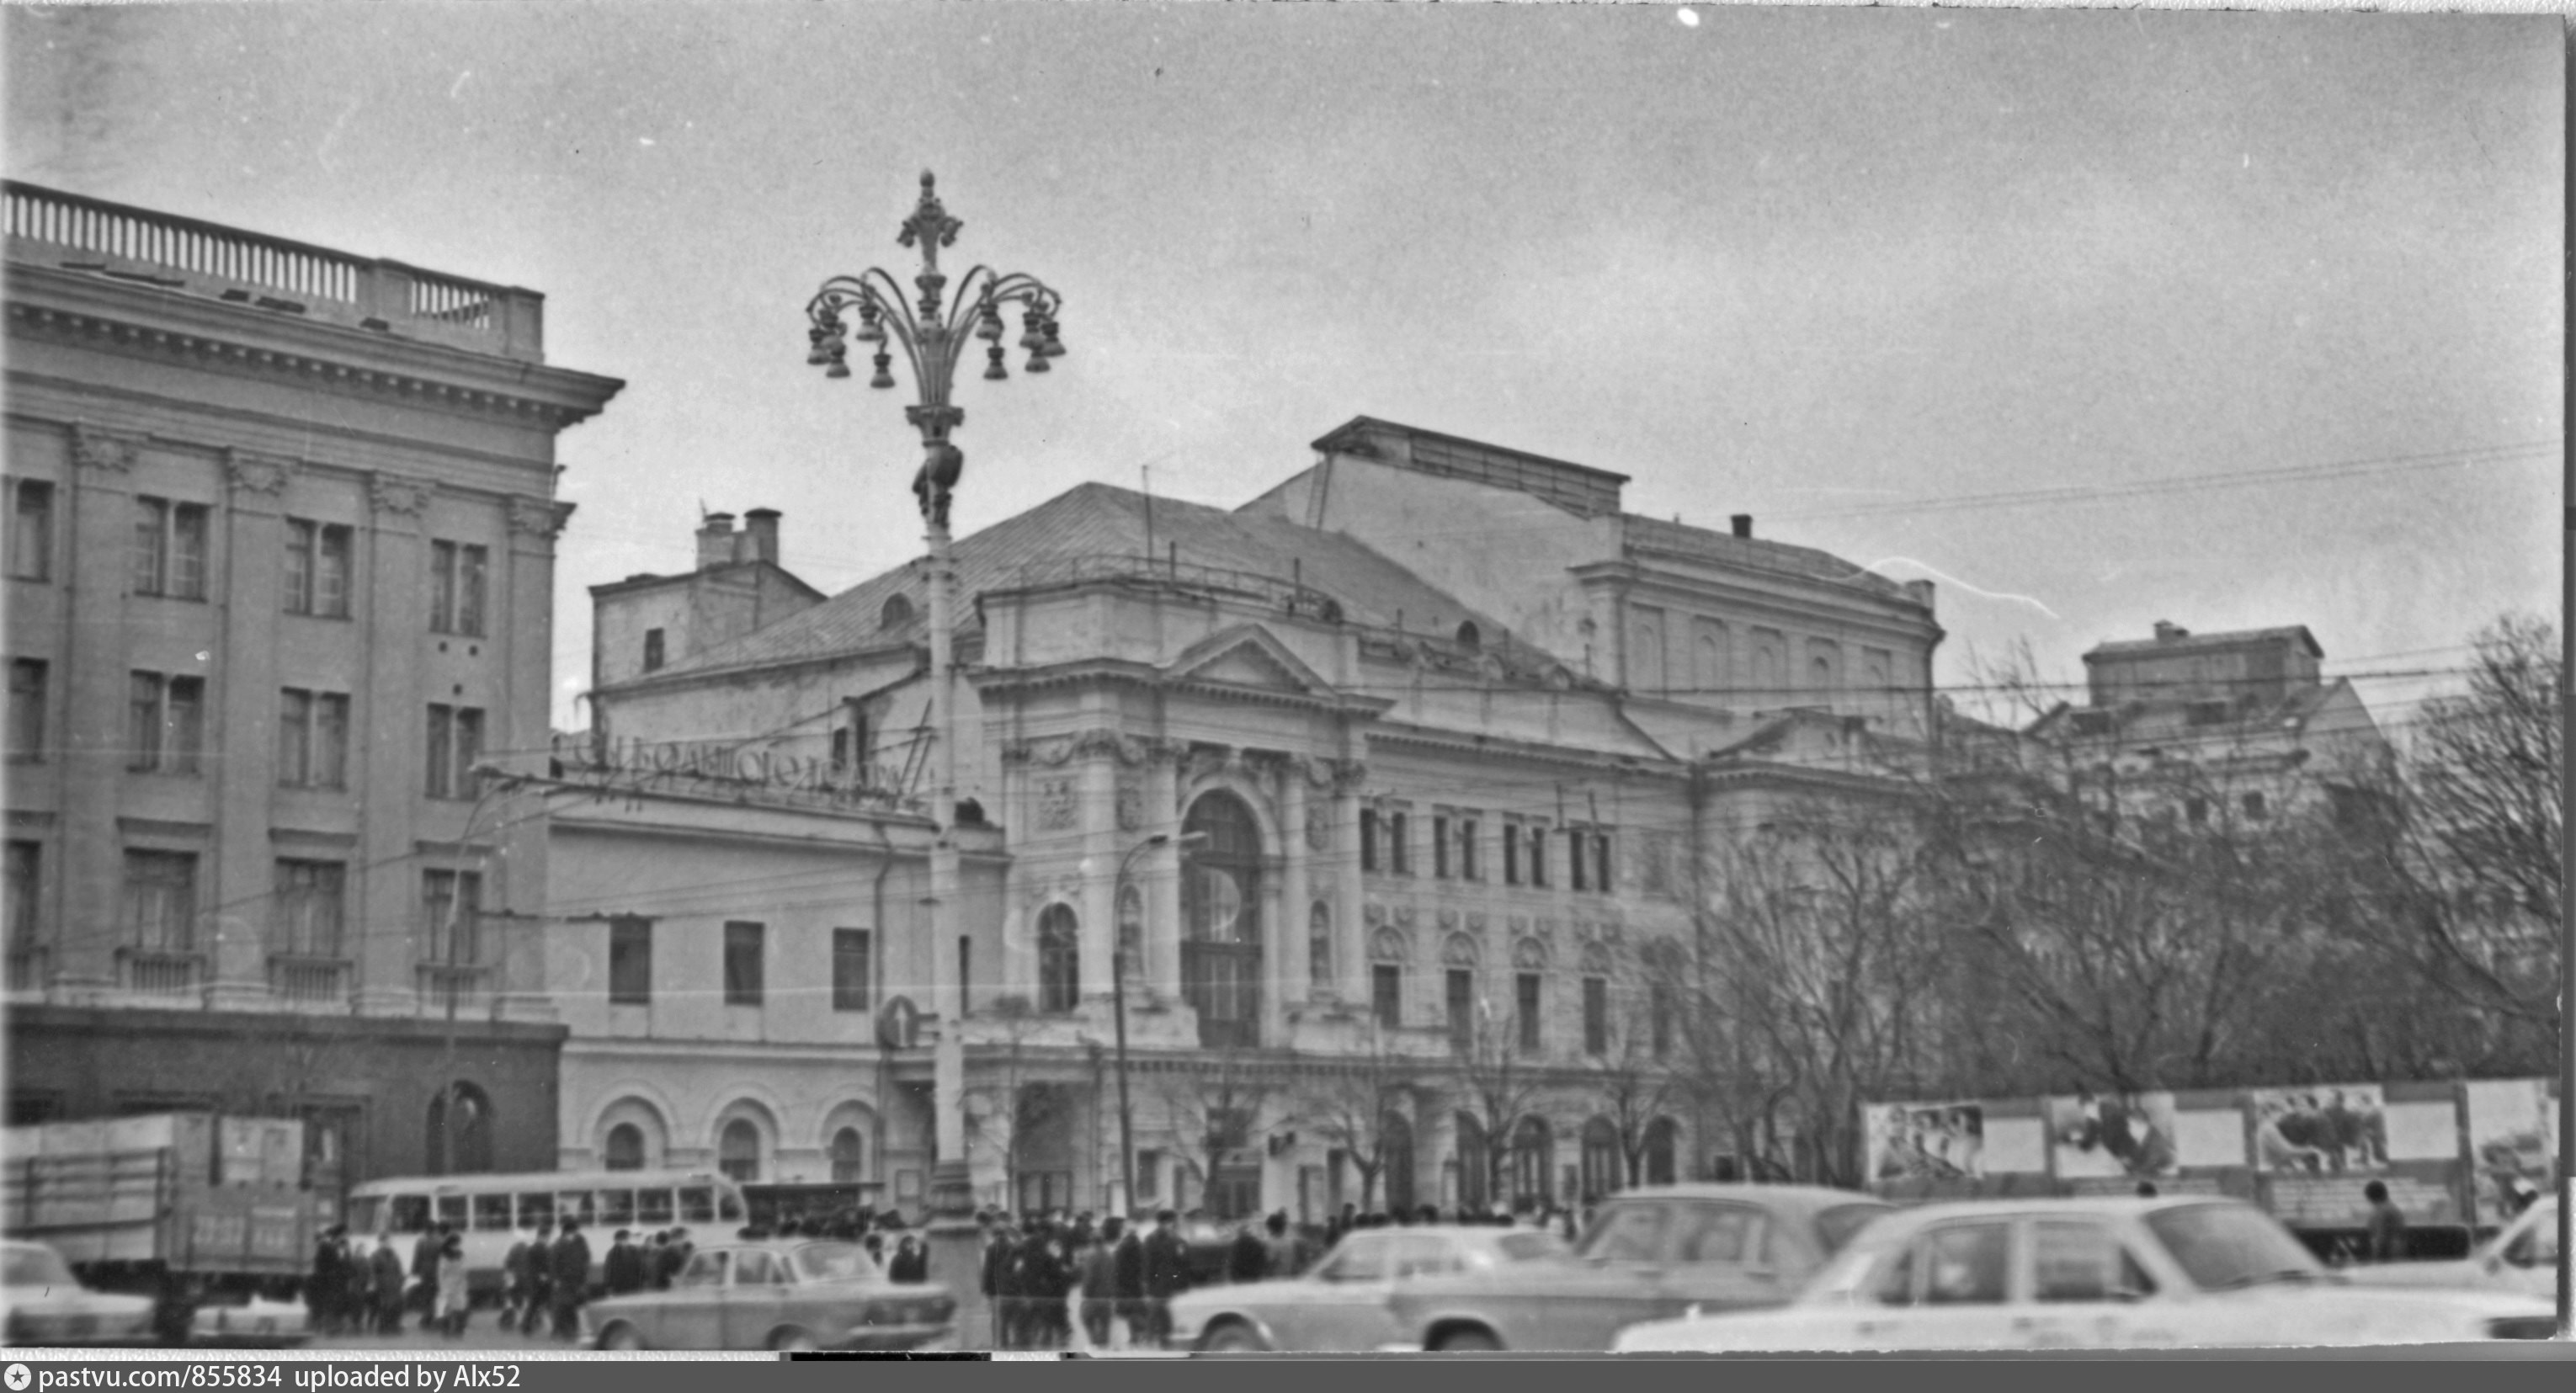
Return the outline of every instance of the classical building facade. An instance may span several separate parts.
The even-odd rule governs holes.
[[[1119,1181],[1119,1037],[1140,1202],[1319,1213],[1347,1202],[1475,1204],[1579,1199],[1629,1181],[1707,1173],[1713,1147],[1670,1082],[1680,1066],[1663,975],[1689,947],[1696,862],[1711,839],[1777,805],[1872,777],[1858,749],[1924,738],[1936,627],[1928,585],[1896,586],[1818,552],[1621,513],[1617,474],[1362,418],[1319,441],[1316,466],[1231,513],[1089,483],[958,542],[960,838],[971,869],[954,943],[922,943],[916,825],[883,814],[830,892],[689,860],[675,842],[665,874],[711,883],[698,909],[702,972],[717,923],[813,912],[802,933],[863,932],[884,948],[876,992],[966,1041],[964,1083],[943,1090],[920,1037],[778,1006],[616,1035],[620,1057],[779,1059],[829,1050],[842,1072],[802,1103],[763,1179],[824,1179],[833,1107],[885,1123],[888,1194],[933,1150],[922,1107],[958,1107],[979,1197],[1019,1207],[1114,1202]],[[726,730],[728,757],[816,771],[909,807],[927,790],[926,574],[910,563],[727,641],[666,661],[594,691],[592,744],[631,764]],[[719,1078],[677,1097],[572,1078],[594,1031],[583,1025],[566,1051],[565,1151],[603,1146],[606,1118],[720,1150],[732,1098]],[[608,858],[628,829],[557,837],[555,885],[617,883]]]
[[[540,942],[519,917],[542,908],[547,843],[541,828],[502,817],[476,769],[486,755],[546,744],[555,543],[570,507],[555,500],[555,437],[600,410],[622,384],[543,363],[541,295],[16,183],[6,186],[8,658],[8,1102],[13,1122],[185,1107],[300,1111],[341,1180],[435,1168],[546,1165],[556,1156],[556,1052],[565,1031],[545,1002]]]

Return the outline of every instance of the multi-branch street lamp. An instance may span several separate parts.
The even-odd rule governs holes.
[[[937,260],[941,249],[952,246],[964,224],[948,214],[936,195],[934,176],[923,172],[919,204],[899,228],[898,245],[919,248],[920,267],[910,280],[918,295],[909,300],[897,278],[880,268],[828,278],[808,304],[810,363],[837,380],[852,375],[846,360],[851,337],[873,349],[872,387],[894,388],[892,345],[899,345],[912,370],[916,397],[905,416],[920,434],[925,456],[912,484],[924,519],[928,566],[928,632],[932,720],[932,813],[939,831],[932,848],[930,909],[934,964],[943,956],[937,947],[953,940],[958,891],[956,706],[953,688],[954,571],[950,556],[949,512],[965,458],[949,438],[965,417],[951,399],[958,365],[979,343],[985,346],[987,380],[1005,379],[1005,312],[1018,313],[1027,372],[1048,371],[1048,360],[1065,352],[1057,331],[1061,296],[1032,276],[976,265],[957,281],[953,298]],[[963,1086],[962,1022],[966,984],[958,981],[934,1060],[942,1159],[933,1169],[933,1210],[953,1217],[972,1207],[957,1109]]]

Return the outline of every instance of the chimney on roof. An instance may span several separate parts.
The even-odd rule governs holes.
[[[779,522],[781,515],[777,509],[757,508],[744,513],[745,535],[748,539],[748,554],[737,558],[748,561],[763,561],[775,565],[779,564]]]
[[[1732,535],[1737,538],[1750,539],[1753,535],[1753,515],[1739,513],[1731,516]]]
[[[735,558],[734,551],[733,515],[728,513],[713,513],[706,515],[697,534],[698,546],[697,569],[704,570],[731,564]]]
[[[2189,637],[2189,631],[2182,627],[2160,619],[2154,623],[2154,635],[2157,642],[2168,642]]]

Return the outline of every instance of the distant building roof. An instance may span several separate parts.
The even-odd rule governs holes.
[[[1891,596],[1904,594],[1902,585],[1821,550],[1750,537],[1741,537],[1704,528],[1628,513],[1624,518],[1627,549],[1656,551],[1691,559],[1772,571],[1854,586]]]
[[[952,551],[970,627],[973,596],[1065,574],[1067,563],[1093,558],[1169,559],[1175,547],[1185,575],[1193,566],[1251,573],[1286,582],[1293,578],[1338,602],[1350,623],[1409,631],[1431,637],[1450,637],[1461,623],[1473,622],[1489,647],[1502,638],[1505,627],[1353,538],[1264,515],[1241,514],[1093,482],[1081,484],[1040,505],[956,541]],[[915,637],[927,614],[926,583],[916,563],[908,561],[812,607],[735,640],[688,656],[654,673],[650,680],[863,651]],[[900,593],[911,601],[908,614],[889,630],[885,602]],[[1151,503],[1150,543],[1145,521]]]
[[[2291,641],[2304,648],[2310,657],[2323,658],[2322,648],[2305,626],[2286,626],[2195,635],[2172,625],[2159,624],[2157,638],[2103,642],[2083,656],[2088,663],[2100,658],[2121,658],[2272,645]]]

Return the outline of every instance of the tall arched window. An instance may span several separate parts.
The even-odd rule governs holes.
[[[606,1169],[614,1171],[643,1169],[645,1164],[645,1139],[642,1129],[634,1123],[619,1123],[611,1128],[606,1136],[604,1150],[604,1164]]]
[[[1671,1118],[1657,1118],[1646,1128],[1643,1183],[1650,1185],[1665,1185],[1675,1183],[1678,1134],[1677,1124]]]
[[[1079,997],[1079,943],[1076,918],[1070,906],[1059,903],[1047,906],[1040,914],[1038,933],[1039,981],[1039,1010],[1050,1013],[1065,1013],[1075,1010]]]
[[[492,1108],[487,1095],[472,1083],[457,1082],[452,1089],[455,1099],[455,1133],[452,1140],[447,1136],[450,1090],[442,1090],[432,1096],[427,1113],[427,1172],[432,1175],[485,1173],[494,1170],[494,1132]]]
[[[757,1125],[745,1118],[735,1118],[725,1125],[719,1136],[719,1171],[738,1182],[751,1182],[760,1179],[760,1133]]]
[[[1381,1192],[1387,1213],[1410,1211],[1416,1206],[1414,1136],[1412,1126],[1402,1115],[1390,1112],[1384,1115],[1381,1125]]]
[[[1582,1199],[1587,1203],[1604,1197],[1624,1187],[1625,1179],[1622,1150],[1616,1127],[1605,1117],[1596,1116],[1586,1123],[1582,1137]]]
[[[1512,1141],[1514,1205],[1516,1209],[1544,1204],[1550,1198],[1553,1149],[1552,1131],[1544,1120],[1534,1115],[1522,1118],[1515,1128]]]
[[[1182,957],[1184,995],[1198,1015],[1201,1045],[1216,1048],[1257,1044],[1263,932],[1260,922],[1262,845],[1258,826],[1248,808],[1231,793],[1212,791],[1193,803],[1184,823],[1185,853],[1181,894],[1185,934]]]
[[[1490,1161],[1485,1131],[1480,1122],[1471,1114],[1462,1112],[1455,1115],[1458,1204],[1467,1211],[1480,1212],[1489,1206]]]
[[[865,1141],[857,1127],[843,1127],[834,1134],[829,1150],[833,1183],[846,1184],[859,1182],[864,1178],[865,1164]]]
[[[1332,914],[1328,901],[1317,899],[1310,909],[1308,945],[1311,987],[1320,992],[1329,992],[1335,984],[1332,936]]]

